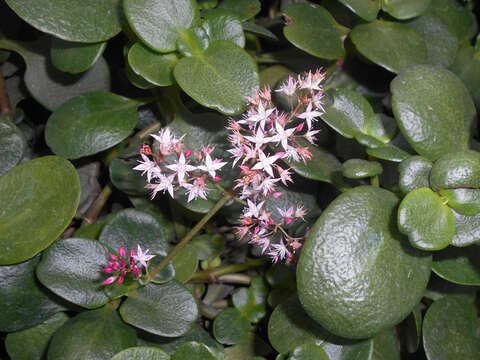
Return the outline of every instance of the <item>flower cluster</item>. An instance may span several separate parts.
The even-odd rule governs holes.
[[[118,284],[122,284],[126,276],[131,273],[134,279],[138,279],[142,273],[142,268],[146,270],[148,261],[152,259],[156,255],[148,255],[149,250],[148,249],[144,252],[138,244],[136,255],[134,249],[130,249],[128,258],[127,260],[125,247],[121,246],[119,248],[118,254],[110,253],[108,262],[106,267],[104,267],[104,272],[107,274],[111,274],[103,283],[103,285],[109,285],[115,282]]]
[[[146,187],[152,191],[152,200],[160,190],[164,193],[168,192],[173,199],[175,191],[181,188],[186,189],[187,201],[189,202],[199,197],[206,200],[208,191],[207,184],[208,177],[214,182],[221,181],[216,172],[226,164],[219,159],[212,159],[211,155],[215,147],[205,146],[199,151],[195,152],[190,149],[184,149],[183,137],[179,138],[175,137],[170,129],[167,127],[161,130],[157,135],[151,135],[154,139],[154,143],[153,148],[146,144],[141,147],[141,155],[142,159],[137,166],[132,169],[142,171],[142,175],[146,175],[147,181]]]
[[[247,205],[243,210],[237,232],[240,238],[248,236],[250,243],[261,246],[262,253],[267,252],[274,262],[285,259],[291,261],[295,253],[301,246],[300,238],[293,238],[283,228],[296,220],[303,219],[306,213],[302,206],[285,209],[276,209],[282,220],[275,222],[271,212],[267,212],[265,201],[271,196],[278,198],[282,193],[276,189],[281,184],[287,186],[291,179],[292,172],[282,164],[281,159],[291,162],[306,161],[311,159],[312,155],[304,139],[313,144],[318,130],[314,130],[313,124],[324,111],[322,104],[323,93],[321,83],[326,75],[319,70],[313,73],[309,72],[295,78],[291,76],[277,91],[289,97],[291,106],[288,112],[281,111],[273,104],[271,90],[267,87],[249,99],[247,113],[239,120],[231,119],[228,127],[230,134],[228,139],[232,147],[229,151],[233,159],[233,164],[240,164],[241,176],[236,182],[235,188],[240,190],[240,198],[246,200]]]

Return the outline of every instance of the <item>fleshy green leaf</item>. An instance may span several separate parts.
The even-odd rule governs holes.
[[[204,234],[196,236],[192,239],[191,244],[195,249],[195,251],[198,255],[198,259],[202,261],[207,260],[211,260],[215,258],[221,254],[225,250],[226,242],[223,236],[219,234],[212,235],[208,234]]]
[[[117,144],[130,135],[137,123],[138,119],[137,110],[138,102],[107,92],[92,92],[72,98],[58,108],[49,118],[45,131],[45,136],[47,144],[55,153],[64,157],[74,159],[94,154],[107,149]]]
[[[454,62],[450,68],[463,82],[470,92],[478,108],[480,105],[480,60],[478,62],[479,52],[471,46],[465,46],[460,48]]]
[[[162,350],[154,347],[138,346],[136,347],[128,348],[116,354],[111,360],[166,360],[170,360],[170,356]]]
[[[77,172],[70,162],[59,157],[53,156],[44,156],[18,165],[0,178],[0,200],[1,208],[0,213],[2,221],[0,223],[0,265],[17,263],[29,259],[50,245],[69,225],[76,212],[80,196],[80,184]]]
[[[431,0],[382,0],[382,10],[388,13],[395,18],[402,20],[408,19],[419,16],[425,12],[430,4]]]
[[[468,246],[476,243],[480,243],[480,214],[473,216],[468,216],[462,215],[452,210],[455,218],[455,234],[451,245],[455,246],[460,247]]]
[[[133,170],[133,168],[137,164],[133,164],[117,158],[111,161],[109,165],[109,171],[110,179],[112,183],[117,189],[122,191],[129,195],[145,195],[149,192],[145,188],[146,180],[139,171]]]
[[[105,304],[109,300],[104,293],[102,283],[106,277],[103,273],[103,267],[107,265],[107,260],[108,250],[98,241],[76,238],[72,238],[65,240],[57,241],[45,252],[40,263],[37,268],[36,273],[41,283],[54,293],[67,300],[75,304],[90,309],[99,307]]]
[[[427,159],[420,156],[413,156],[401,162],[398,168],[399,174],[399,179],[398,183],[400,189],[403,193],[407,193],[416,189],[422,188],[426,188],[430,187],[429,178],[433,163]]]
[[[69,0],[52,1],[48,0],[6,0],[7,4],[14,10],[17,15],[34,27],[43,32],[51,34],[59,38],[70,41],[89,43],[103,41],[113,37],[121,31],[121,24],[122,12],[120,0],[101,1],[95,0],[84,0],[80,2]]]
[[[244,109],[247,97],[252,95],[258,87],[258,75],[255,63],[248,53],[236,45],[228,41],[216,41],[211,43],[206,51],[191,57],[183,57],[174,69],[174,76],[181,88],[191,97],[202,105],[217,110],[222,113],[231,115],[241,113]]]
[[[437,191],[443,189],[468,188],[480,189],[480,153],[472,150],[468,150],[466,151],[459,151],[442,155],[434,164],[430,176],[430,182],[432,189]]]
[[[480,213],[480,189],[448,189],[444,190],[440,190],[439,194],[444,197],[448,200],[448,205],[452,208],[456,210],[460,214],[472,216]]]
[[[288,358],[288,360],[315,360],[313,359],[322,360],[328,360],[330,359],[321,346],[314,343],[306,343],[302,345],[297,347],[296,347]]]
[[[292,44],[311,55],[326,59],[332,60],[345,57],[345,51],[343,42],[349,30],[338,24],[332,16],[324,7],[318,5],[303,3],[291,5],[285,9],[284,13],[287,18],[287,25],[283,30],[285,36]]]
[[[5,332],[11,332],[20,330],[34,326],[43,322],[64,309],[54,301],[50,293],[38,284],[34,272],[39,260],[39,256],[30,260],[17,265],[5,266],[0,266],[0,280],[2,284],[0,288],[0,305],[4,309],[8,309],[0,318],[0,331]]]
[[[4,175],[9,170],[19,163],[23,157],[26,147],[26,141],[20,129],[5,115],[0,117],[0,176]]]
[[[50,51],[50,55],[52,63],[58,70],[73,74],[78,74],[86,71],[93,66],[102,54],[106,47],[106,42],[90,44],[77,43],[65,41],[53,37]]]
[[[245,36],[244,36],[242,24],[238,18],[227,11],[218,10],[207,12],[204,17],[204,22],[202,26],[211,41],[222,40],[230,41],[242,48],[245,46]]]
[[[233,305],[245,316],[252,322],[256,323],[266,315],[266,300],[268,293],[268,289],[263,278],[259,277],[255,277],[251,282],[250,288],[239,288],[232,296]]]
[[[387,329],[377,334],[373,339],[373,348],[371,360],[400,360],[400,354],[398,348],[398,340],[395,335],[393,329]]]
[[[401,162],[405,160],[411,156],[408,152],[392,144],[388,144],[375,148],[367,148],[366,150],[367,154],[376,158],[390,161],[395,162]]]
[[[5,341],[6,350],[11,358],[17,360],[39,360],[43,359],[50,341],[50,339],[55,331],[66,322],[70,318],[64,313],[57,313],[57,314],[37,326],[20,331],[7,334]]]
[[[243,341],[247,338],[250,328],[250,322],[248,318],[243,315],[237,308],[228,307],[216,315],[213,324],[213,333],[217,341],[223,344],[232,345]]]
[[[201,343],[195,342],[188,342],[179,347],[171,357],[172,360],[225,360],[225,356],[217,350],[209,347]]]
[[[477,246],[469,246],[471,247],[456,248],[450,247],[440,252],[434,254],[432,269],[437,275],[446,280],[461,285],[480,286],[480,248]]]
[[[70,360],[83,359],[100,360],[109,359],[118,352],[122,350],[136,345],[136,336],[135,329],[121,321],[117,311],[108,306],[102,308],[90,311],[83,312],[68,321],[55,332],[48,349],[48,359],[55,360]]]
[[[468,91],[459,79],[453,74],[447,70],[431,66],[419,65],[407,69],[395,78],[391,84],[393,112],[402,133],[411,146],[421,155],[433,161],[446,153],[468,149],[470,140],[472,124],[476,111]]]
[[[425,63],[427,58],[427,51],[425,43],[421,36],[413,29],[404,24],[380,20],[376,20],[370,23],[357,25],[350,34],[350,38],[359,52],[374,63],[381,66],[390,71],[396,73],[413,65]]]
[[[342,174],[346,177],[350,179],[361,179],[380,175],[383,171],[382,165],[376,161],[369,161],[361,159],[350,159],[342,164]]]
[[[176,44],[180,33],[193,25],[198,15],[198,11],[196,1],[192,0],[178,0],[174,1],[166,0],[123,0],[123,6],[127,20],[132,29],[143,42],[154,50],[161,52],[170,52],[176,49]]]
[[[386,190],[369,186],[360,186],[343,193],[332,202],[322,214],[313,227],[304,245],[297,270],[297,288],[300,300],[307,313],[329,331],[337,335],[349,338],[366,338],[395,325],[406,317],[421,298],[426,287],[430,275],[431,257],[408,247],[403,238],[392,225],[398,200],[394,194]],[[355,271],[346,271],[351,268],[353,263]]]
[[[159,286],[151,283],[130,294],[126,301],[120,306],[120,313],[124,321],[134,326],[154,334],[167,337],[176,337],[185,334],[197,319],[198,313],[197,305],[193,296],[189,291],[177,282],[173,281]]]
[[[437,17],[430,14],[426,14],[407,23],[407,25],[411,27],[419,33],[424,39],[427,51],[427,62],[433,65],[437,65],[446,67],[452,64],[455,58],[458,48],[458,39],[442,21]]]
[[[441,198],[429,188],[421,188],[412,191],[407,194],[400,204],[398,211],[398,225],[399,231],[408,236],[411,245],[417,248],[425,250],[439,250],[448,246],[452,241],[455,230],[455,220],[451,209],[443,203]]]
[[[222,9],[234,14],[242,21],[247,20],[254,17],[258,13],[259,13],[261,9],[261,5],[260,1],[256,0],[222,0],[217,8]]]
[[[122,245],[127,249],[133,248],[136,251],[138,244],[145,252],[148,248],[150,254],[155,254],[166,255],[168,247],[164,231],[154,216],[138,210],[132,209],[126,209],[117,213],[113,219],[109,223],[105,225],[100,235],[99,240],[104,244],[116,250]]]
[[[367,21],[371,21],[375,20],[380,9],[381,5],[380,1],[364,0],[338,0],[356,14],[363,19]]]
[[[197,269],[198,265],[198,257],[195,248],[191,244],[187,244],[186,246],[182,248],[172,261],[172,264],[175,270],[175,277],[179,282],[184,283],[188,281],[193,275]]]
[[[171,261],[162,270],[155,274],[155,275],[151,281],[157,284],[163,284],[168,282],[175,277],[175,269]],[[160,255],[156,255],[155,257],[148,262],[148,273],[158,265],[162,261],[165,256]],[[178,252],[177,256],[180,254]]]
[[[477,325],[476,310],[473,304],[468,300],[448,296],[434,302],[429,308],[425,316],[423,324],[423,341],[425,353],[428,360],[474,359],[480,354],[480,340],[476,333]]]
[[[53,111],[69,99],[86,92],[98,90],[108,90],[110,87],[110,74],[108,66],[104,58],[100,57],[92,68],[83,74],[75,75],[64,73],[55,68],[49,60],[48,50],[50,46],[50,39],[47,37],[43,37],[33,43],[27,43],[15,42],[4,39],[0,39],[0,48],[7,48],[20,54],[26,63],[26,71],[24,75],[25,84],[28,90],[37,101],[49,110]]]
[[[141,43],[135,43],[130,49],[128,53],[128,62],[133,72],[145,79],[150,83],[160,86],[168,86],[174,84],[173,70],[178,61],[178,57],[175,53],[165,54],[160,54],[151,50]]]

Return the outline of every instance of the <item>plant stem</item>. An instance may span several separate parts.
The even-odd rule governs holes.
[[[13,110],[12,109],[8,96],[6,89],[5,81],[2,73],[0,71],[0,113],[9,113]]]
[[[151,279],[167,265],[175,256],[204,226],[232,197],[231,193],[226,193],[215,205],[186,235],[169,253],[146,277],[146,281],[151,281]]]
[[[215,282],[218,283],[238,284],[245,285],[249,285],[251,281],[251,277],[247,275],[243,274],[226,274],[215,278]],[[197,283],[202,283],[210,281],[210,279],[200,280],[197,279],[192,282]]]
[[[219,277],[221,275],[237,273],[243,271],[253,268],[259,267],[265,264],[265,259],[248,259],[245,263],[235,264],[228,265],[212,269],[197,272],[193,275],[191,279],[192,281],[201,280],[209,280],[213,278]]]
[[[135,141],[144,139],[148,137],[151,134],[155,132],[160,130],[161,126],[162,126],[160,122],[155,122],[157,123],[152,124],[137,132],[135,136],[132,138],[131,143],[135,142]]]
[[[243,200],[239,198],[238,197],[233,195],[228,191],[220,185],[219,184],[215,184],[215,188],[216,186],[218,190],[220,190],[224,195],[229,193],[234,201],[239,203],[243,205],[243,206],[247,206],[247,203]]]
[[[370,180],[371,185],[375,187],[380,187],[379,180],[379,179],[378,175],[371,177]]]
[[[102,190],[101,192],[90,207],[87,212],[82,222],[82,225],[89,224],[93,224],[96,220],[101,211],[108,200],[112,192],[112,186],[109,182]]]

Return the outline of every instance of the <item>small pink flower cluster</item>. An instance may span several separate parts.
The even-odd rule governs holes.
[[[322,104],[323,93],[321,83],[326,76],[319,69],[315,73],[308,72],[295,79],[290,76],[287,82],[277,90],[296,102],[291,112],[282,112],[273,104],[271,90],[267,87],[250,98],[246,114],[239,120],[231,119],[228,127],[230,134],[228,139],[233,147],[229,151],[232,155],[234,165],[240,161],[241,178],[237,179],[235,188],[240,190],[240,198],[247,201],[247,205],[243,211],[237,231],[240,238],[248,235],[250,243],[261,246],[262,253],[267,252],[274,262],[285,259],[291,261],[296,251],[301,247],[300,238],[292,238],[282,227],[303,218],[306,213],[303,207],[283,209],[276,209],[282,218],[282,222],[275,222],[272,217],[272,213],[267,211],[264,206],[267,198],[271,196],[277,198],[282,195],[277,189],[278,182],[287,186],[292,174],[291,170],[282,166],[281,159],[297,162],[311,159],[312,155],[308,147],[302,145],[298,139],[304,139],[313,144],[318,131],[311,126],[324,111]]]
[[[215,173],[227,163],[217,159],[212,159],[211,155],[215,148],[208,146],[203,148],[197,152],[193,152],[191,148],[184,151],[183,135],[181,138],[176,138],[168,127],[161,129],[158,135],[151,135],[155,141],[153,148],[148,145],[142,145],[141,154],[142,159],[137,166],[132,169],[142,171],[142,175],[146,175],[147,181],[146,188],[152,190],[152,200],[159,191],[168,192],[173,199],[174,191],[181,188],[186,189],[187,201],[189,202],[199,197],[205,199],[208,191],[207,184],[207,180],[209,176],[213,182],[218,182],[221,178]]]
[[[136,255],[134,249],[130,249],[128,260],[127,260],[125,247],[121,246],[119,248],[118,254],[110,253],[106,268],[105,266],[103,271],[107,274],[112,274],[103,283],[103,285],[109,285],[115,282],[118,284],[122,284],[127,274],[131,273],[134,279],[138,279],[142,273],[142,267],[146,270],[148,261],[152,259],[155,255],[148,255],[149,250],[147,249],[144,253],[139,245],[137,245],[137,253]]]

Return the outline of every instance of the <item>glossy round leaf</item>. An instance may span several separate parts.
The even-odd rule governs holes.
[[[440,157],[434,164],[430,176],[430,184],[434,190],[464,188],[469,188],[480,189],[480,153],[472,150],[460,151],[446,154]]]
[[[458,50],[454,63],[451,65],[450,70],[456,74],[463,82],[470,92],[478,108],[480,104],[480,62],[477,60],[478,56],[478,51],[471,46],[464,46]]]
[[[220,255],[224,251],[226,246],[226,242],[223,236],[219,234],[212,235],[208,234],[204,234],[202,235],[197,235],[192,239],[191,244],[195,249],[195,251],[198,255],[198,259],[202,261],[207,260],[212,260]]]
[[[154,283],[159,284],[163,284],[168,282],[174,278],[175,276],[175,269],[173,266],[172,262],[169,262],[162,270],[155,274],[155,275],[151,281]],[[148,271],[146,272],[149,272],[164,259],[165,256],[160,255],[156,255],[155,257],[148,262]]]
[[[151,283],[130,294],[126,301],[121,306],[120,313],[124,321],[138,328],[154,334],[166,337],[175,337],[180,336],[186,333],[197,319],[198,315],[197,305],[193,296],[189,291],[177,282],[173,281],[159,286]]]
[[[480,243],[480,214],[473,216],[468,216],[462,215],[452,210],[455,218],[455,234],[451,245],[455,246],[460,247],[468,246],[476,243]]]
[[[135,43],[130,49],[128,53],[128,61],[131,68],[135,73],[151,83],[160,86],[168,86],[174,84],[173,70],[178,61],[178,57],[175,53],[167,54],[160,54],[151,50],[141,43]]]
[[[425,43],[423,39],[416,31],[404,24],[380,20],[376,20],[370,23],[357,25],[350,34],[350,38],[358,51],[368,59],[390,71],[396,73],[413,65],[425,63],[427,58],[427,51]]]
[[[329,356],[328,356],[320,345],[313,343],[306,343],[297,347],[293,350],[287,360],[330,360]]]
[[[399,351],[398,346],[398,340],[394,333],[394,329],[387,329],[377,334],[373,339],[373,344],[372,355],[371,360],[401,360]]]
[[[76,238],[64,240],[59,240],[49,247],[42,257],[42,260],[37,268],[36,273],[41,283],[54,293],[67,300],[75,304],[89,309],[99,307],[103,305],[108,301],[108,297],[104,293],[102,284],[106,277],[103,271],[103,267],[107,265],[108,255],[108,250],[98,241]]]
[[[196,1],[192,0],[178,0],[174,1],[166,0],[123,0],[123,6],[127,20],[132,29],[143,42],[154,50],[161,52],[170,52],[176,49],[176,43],[180,32],[191,27],[194,23],[198,15],[198,11]]]
[[[124,323],[116,311],[108,305],[107,306],[96,310],[82,312],[66,322],[63,326],[58,329],[51,340],[48,351],[48,360],[66,360],[83,359],[100,360],[109,359],[118,352],[122,350],[136,345],[136,336],[135,329]]]
[[[45,131],[45,136],[47,144],[55,153],[64,157],[74,159],[94,154],[107,149],[119,143],[131,134],[138,121],[137,108],[138,102],[107,92],[92,92],[72,98],[58,108],[49,118]]]
[[[468,300],[448,296],[434,302],[429,308],[425,316],[423,324],[423,343],[426,355],[428,360],[476,359],[480,351],[480,338],[476,335],[477,323],[477,319],[476,310],[473,304]]]
[[[388,13],[395,18],[402,20],[408,19],[419,16],[425,12],[430,4],[431,0],[382,0],[382,10]]]
[[[119,190],[129,195],[139,195],[143,196],[147,194],[149,190],[145,189],[146,181],[139,171],[133,170],[133,168],[137,165],[117,158],[111,161],[109,165],[109,171],[110,179],[113,185]]]
[[[434,192],[428,188],[422,188],[411,191],[407,194],[400,204],[398,211],[398,225],[399,231],[408,236],[411,245],[417,248],[425,250],[439,250],[448,246],[452,241],[455,230],[455,220],[451,209],[443,203],[442,199]]]
[[[255,63],[248,53],[236,45],[228,41],[216,41],[211,43],[205,52],[191,57],[183,57],[174,69],[174,76],[181,88],[191,97],[202,105],[217,110],[222,113],[231,115],[242,113],[246,104],[246,97],[251,96],[258,87],[258,75]]]
[[[332,16],[324,7],[318,5],[303,3],[291,5],[285,9],[284,13],[287,18],[287,25],[283,30],[285,37],[293,44],[300,49],[314,56],[326,59],[332,60],[345,57],[345,53],[343,41],[349,30],[338,24]]]
[[[175,279],[180,282],[183,283],[187,282],[193,275],[197,269],[199,260],[197,255],[196,250],[191,244],[187,244],[184,248],[182,248],[172,261],[172,264],[175,270]]]
[[[53,111],[69,99],[86,92],[98,90],[108,90],[110,87],[110,74],[108,66],[104,58],[100,57],[94,66],[88,71],[79,75],[68,74],[60,71],[53,66],[49,60],[48,50],[50,45],[50,39],[47,37],[42,37],[37,42],[31,43],[24,43],[14,42],[4,39],[0,39],[0,48],[6,48],[19,53],[26,63],[27,68],[24,77],[25,84],[29,92],[38,102],[49,110]]]
[[[350,159],[342,164],[342,175],[350,179],[361,179],[380,175],[383,171],[382,165],[376,161],[369,161],[361,159]]]
[[[80,186],[78,174],[70,162],[57,156],[46,156],[31,160],[15,167],[0,178],[0,216],[2,220],[0,224],[0,265],[11,264],[20,262],[32,257],[47,247],[60,236],[70,223],[76,212],[80,196]]]
[[[399,178],[398,185],[400,189],[403,193],[407,193],[416,189],[422,188],[426,188],[430,187],[429,178],[431,170],[433,164],[427,159],[420,156],[413,156],[401,162],[398,168],[399,174]]]
[[[150,254],[155,254],[166,255],[168,247],[166,240],[164,231],[158,221],[150,214],[133,209],[126,209],[117,213],[113,219],[109,223],[105,225],[100,235],[99,240],[104,244],[116,250],[122,245],[127,249],[133,248],[135,251],[138,244],[145,252],[147,248]]]
[[[261,8],[261,4],[259,0],[222,0],[219,5],[218,8],[232,13],[236,16],[242,21],[248,20],[253,17],[260,12]]]
[[[280,353],[287,353],[291,351],[296,347],[308,342],[322,343],[328,337],[328,333],[322,329],[320,325],[311,319],[305,312],[297,296],[293,296],[280,304],[275,308],[270,317],[268,324],[268,338],[273,347]]]
[[[480,213],[480,189],[464,189],[461,188],[457,189],[452,189],[440,190],[439,194],[444,197],[448,200],[448,205],[452,208],[456,210],[460,214],[472,216]]]
[[[19,163],[23,157],[26,147],[26,141],[22,133],[16,125],[6,116],[1,116],[0,119],[0,176],[4,175],[9,170]]]
[[[245,45],[245,36],[243,30],[242,24],[238,18],[227,11],[218,10],[216,11],[211,11],[206,13],[204,17],[204,21],[202,25],[210,41],[223,40],[231,41],[233,43],[243,48]]]
[[[394,79],[391,84],[393,112],[403,135],[412,147],[421,155],[433,161],[446,153],[467,149],[470,141],[472,122],[475,116],[475,108],[467,89],[457,77],[447,70],[431,66],[420,65],[409,68]]]
[[[437,17],[430,14],[426,14],[407,23],[407,25],[411,27],[419,33],[424,39],[427,50],[427,61],[429,64],[447,67],[453,63],[458,49],[458,39],[442,21]]]
[[[219,313],[216,316],[213,323],[213,333],[216,340],[222,344],[231,345],[244,341],[247,337],[251,326],[248,318],[243,315],[240,311],[235,308],[230,307],[223,310]]]
[[[362,0],[338,0],[356,14],[363,19],[367,21],[371,21],[375,20],[380,9],[381,5],[380,1]]]
[[[170,360],[170,356],[167,353],[160,349],[155,347],[138,346],[126,349],[113,356],[111,360],[166,360]]]
[[[469,246],[471,247],[456,248],[450,247],[440,252],[434,254],[432,269],[438,276],[448,281],[456,284],[474,286],[480,286],[480,247],[476,246]]]
[[[73,74],[78,74],[86,71],[93,66],[102,54],[106,47],[106,42],[90,44],[77,43],[65,41],[56,38],[52,38],[52,43],[50,51],[50,56],[52,63],[58,70]]]
[[[51,295],[45,288],[41,287],[36,279],[34,274],[35,268],[39,261],[39,256],[30,260],[17,265],[5,266],[0,266],[0,280],[2,284],[0,288],[0,305],[3,309],[7,309],[0,318],[0,331],[5,332],[11,332],[20,330],[34,326],[43,322],[64,309],[63,307],[56,303]]]
[[[431,257],[410,248],[403,237],[391,226],[394,221],[398,200],[395,195],[386,190],[369,186],[361,186],[346,191],[334,200],[318,219],[304,245],[297,270],[297,288],[300,300],[307,313],[316,321],[333,334],[349,338],[363,338],[371,336],[382,330],[393,326],[405,318],[422,297],[430,275]]]
[[[172,360],[225,360],[224,356],[220,355],[218,351],[205,345],[204,344],[192,341],[193,342],[188,342],[179,347],[171,357]]]
[[[31,25],[41,31],[62,39],[72,41],[89,43],[103,41],[113,37],[121,31],[121,22],[122,12],[120,0],[84,0],[80,2],[69,0],[59,0],[53,2],[49,0],[8,0],[7,3],[18,16]]]
[[[44,356],[49,345],[50,339],[55,331],[66,322],[69,318],[65,313],[61,312],[56,314],[44,322],[34,327],[8,334],[5,340],[5,346],[10,358],[17,360],[41,360]]]
[[[366,151],[367,154],[376,158],[390,161],[395,162],[401,162],[405,160],[411,156],[408,152],[392,144],[388,144],[375,148],[367,148]]]

